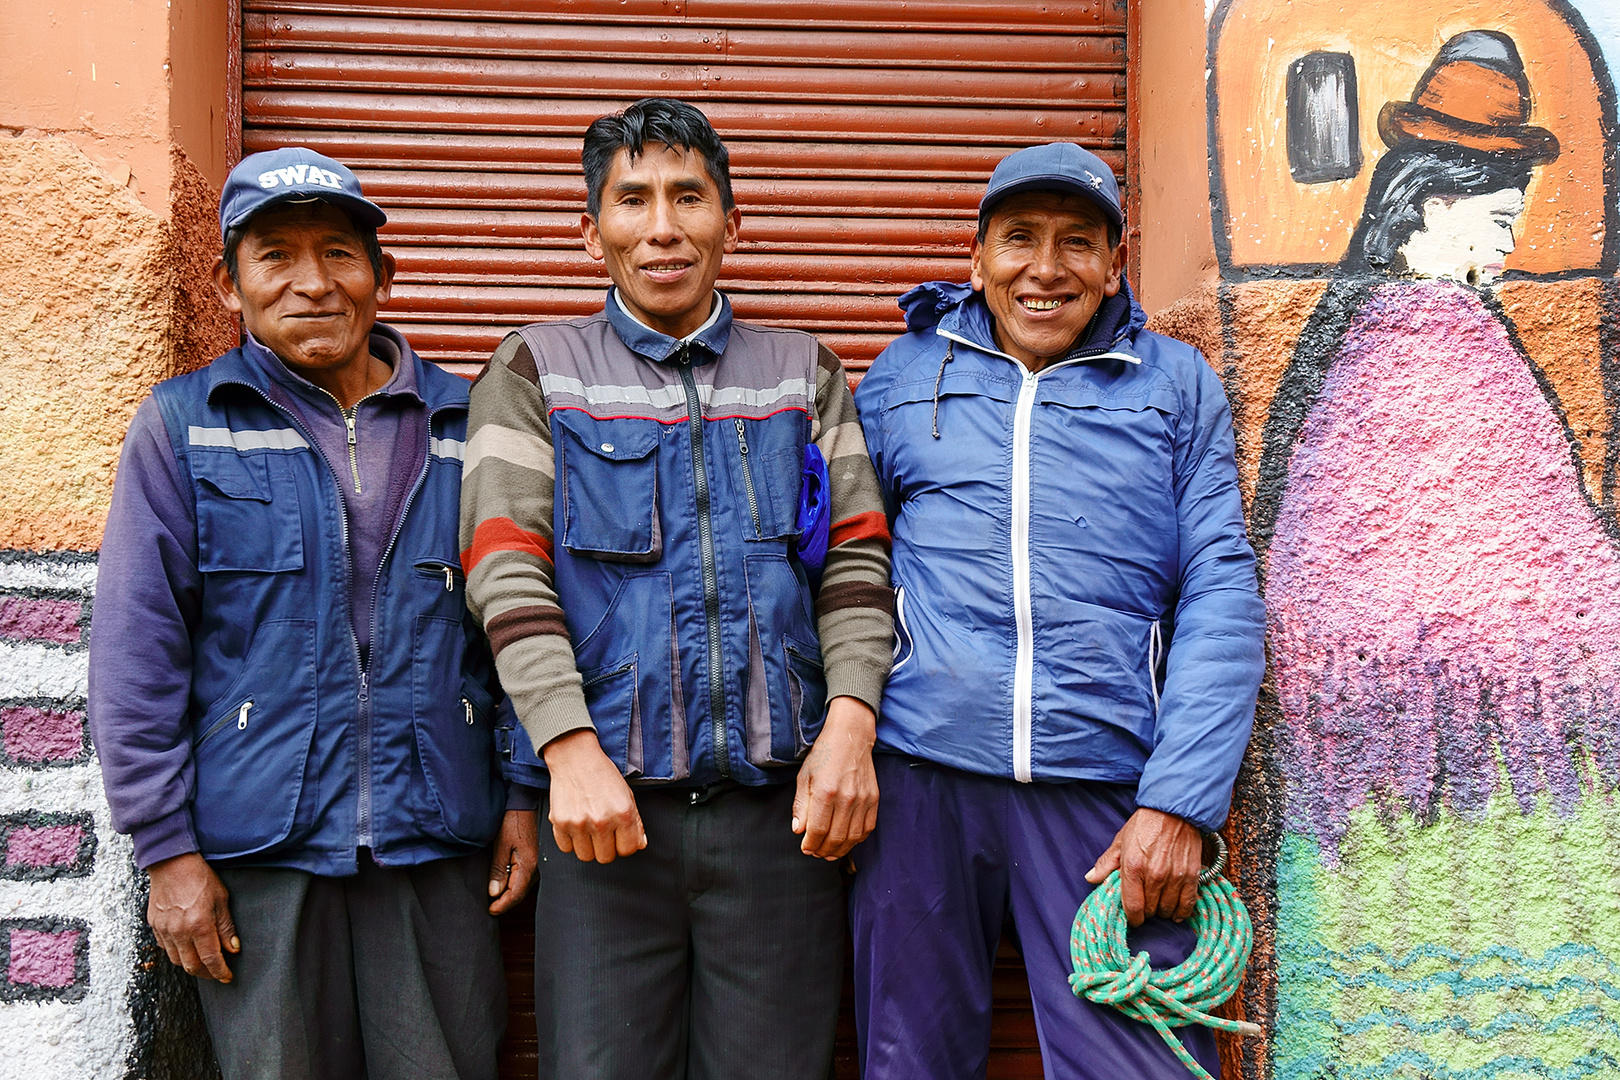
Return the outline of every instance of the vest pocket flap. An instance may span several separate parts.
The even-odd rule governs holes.
[[[299,570],[304,567],[303,525],[298,488],[285,455],[194,452],[190,456],[191,471],[195,480],[199,570],[206,572],[248,572],[267,573]]]
[[[210,452],[193,450],[189,456],[192,476],[218,493],[230,498],[250,500],[266,503],[271,502],[271,490],[267,462],[264,454],[247,456],[232,452]]]
[[[553,422],[556,428],[568,435],[571,442],[591,454],[609,461],[632,461],[647,457],[657,449],[659,442],[659,432],[640,422],[626,423],[622,421],[595,421],[588,424],[588,430],[577,430],[565,423],[557,420],[553,413]]]
[[[569,551],[608,562],[655,563],[663,553],[657,503],[657,449],[660,439],[654,423],[633,421],[582,421],[585,431],[573,428],[553,415],[559,453],[558,494],[562,512],[562,545]]]

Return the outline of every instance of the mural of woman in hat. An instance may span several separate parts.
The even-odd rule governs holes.
[[[1341,270],[1306,325],[1268,417],[1252,526],[1257,546],[1266,554],[1266,589],[1279,703],[1289,831],[1314,837],[1331,869],[1351,816],[1369,803],[1385,820],[1409,814],[1422,826],[1449,815],[1478,820],[1504,785],[1526,815],[1545,800],[1564,815],[1587,793],[1612,791],[1620,779],[1620,555],[1612,522],[1599,512],[1586,490],[1559,404],[1490,288],[1517,241],[1515,230],[1535,168],[1561,152],[1552,132],[1528,124],[1531,86],[1511,37],[1474,30],[1447,40],[1408,101],[1389,102],[1378,117],[1388,151],[1377,163],[1364,209]]]

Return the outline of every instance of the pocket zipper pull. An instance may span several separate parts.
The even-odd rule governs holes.
[[[474,724],[474,712],[472,704],[468,698],[464,697],[461,700],[464,707],[466,724],[470,726]]]
[[[447,565],[444,567],[445,579],[445,588],[447,592],[453,591],[454,587],[453,571],[451,567]]]
[[[248,724],[248,714],[254,703],[250,700],[243,703],[240,708],[238,716],[237,725],[238,730],[245,730]]]

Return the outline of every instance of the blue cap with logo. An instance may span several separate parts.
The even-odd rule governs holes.
[[[258,212],[280,203],[324,200],[344,209],[360,224],[379,227],[388,220],[382,209],[364,197],[357,179],[347,167],[331,158],[304,147],[286,147],[249,155],[231,171],[222,191],[219,215],[222,236],[230,229],[241,225]]]
[[[1115,226],[1123,227],[1124,217],[1121,207],[1118,185],[1112,170],[1096,155],[1073,143],[1059,142],[1025,148],[1008,155],[995,167],[979,207],[979,219],[982,226],[997,203],[1014,194],[1034,190],[1055,191],[1080,195],[1092,201]]]

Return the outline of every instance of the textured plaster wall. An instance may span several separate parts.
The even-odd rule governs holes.
[[[217,243],[209,187],[177,150],[173,162],[175,206],[167,217],[156,214],[66,138],[0,135],[0,264],[10,268],[7,285],[0,293],[0,475],[0,547],[93,549],[99,542],[122,434],[137,404],[157,380],[203,362],[231,343],[231,326],[205,283]]]
[[[1144,124],[1144,157],[1173,171],[1144,190],[1144,297],[1156,328],[1199,345],[1223,376],[1236,420],[1239,463],[1270,616],[1269,674],[1231,821],[1236,880],[1256,917],[1257,951],[1235,1012],[1268,1025],[1270,1038],[1224,1044],[1228,1074],[1249,1077],[1580,1078],[1620,1072],[1620,523],[1615,494],[1620,445],[1620,284],[1615,281],[1617,194],[1612,6],[1554,1],[1508,5],[1452,0],[1425,8],[1374,0],[1358,7],[1259,0],[1170,1],[1153,15],[1199,26],[1210,77],[1193,81],[1185,56],[1148,53],[1143,83],[1159,82],[1163,125]],[[1534,164],[1503,277],[1468,283],[1427,271],[1359,265],[1348,250],[1378,158],[1408,141],[1375,122],[1389,102],[1408,99],[1445,43],[1470,30],[1505,34],[1524,58],[1528,119],[1494,121],[1554,128],[1560,155]],[[1283,85],[1289,64],[1310,51],[1349,52],[1357,68],[1361,167],[1328,181],[1290,180]],[[1208,187],[1205,241],[1177,226],[1156,242],[1152,227],[1182,213],[1174,192]],[[1191,146],[1207,156],[1207,176],[1179,172]],[[1170,123],[1178,108],[1199,111],[1195,123]],[[1466,112],[1456,93],[1431,104]],[[1579,230],[1558,225],[1579,211]]]

